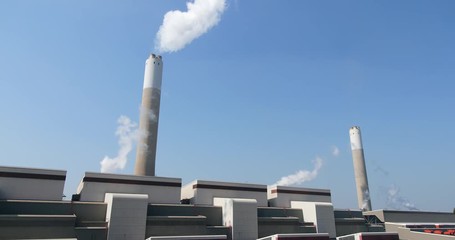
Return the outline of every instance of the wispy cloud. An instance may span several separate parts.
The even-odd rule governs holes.
[[[314,166],[313,170],[309,171],[310,170],[300,170],[293,174],[283,177],[278,181],[274,184],[284,186],[299,185],[312,180],[316,178],[318,174],[323,162],[322,158],[318,157],[313,161]]]
[[[156,37],[155,46],[156,50],[160,52],[174,52],[182,49],[196,39],[218,24],[226,7],[225,0],[196,0],[193,2],[187,2],[187,11],[183,12],[178,10],[167,12],[164,17],[162,25],[160,27]]]
[[[332,156],[337,157],[340,155],[340,151],[338,147],[336,146],[332,146]]]

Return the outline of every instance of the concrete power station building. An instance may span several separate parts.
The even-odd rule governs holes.
[[[62,200],[67,171],[10,167],[0,167],[0,239],[67,239],[108,240],[181,239],[231,239],[240,240],[265,239],[269,240],[288,239],[313,239],[380,240],[455,239],[455,213],[407,211],[372,210],[371,205],[360,128],[354,127],[349,130],[352,150],[359,209],[337,209],[333,207],[331,190],[279,186],[275,185],[252,184],[196,180],[182,186],[181,178],[155,177],[155,162],[163,62],[161,56],[151,54],[146,63],[140,123],[141,130],[145,132],[138,143],[135,175],[127,175],[86,172],[71,200]]]

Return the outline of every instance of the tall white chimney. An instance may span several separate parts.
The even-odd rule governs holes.
[[[359,208],[365,211],[370,211],[372,210],[370,198],[370,193],[368,183],[366,167],[365,163],[364,154],[361,136],[360,127],[356,126],[350,128],[350,139],[353,161],[355,177],[357,192],[358,204]]]
[[[163,64],[161,55],[150,54],[149,58],[145,61],[145,72],[144,77],[143,90],[140,119],[140,134],[137,147],[135,170],[135,175],[155,176],[155,165],[159,116],[162,75]]]

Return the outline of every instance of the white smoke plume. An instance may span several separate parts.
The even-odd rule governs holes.
[[[420,209],[416,208],[414,204],[407,199],[401,196],[400,191],[400,189],[395,185],[391,185],[388,190],[387,193],[387,207],[392,209],[399,210],[418,210]]]
[[[318,157],[312,162],[314,163],[314,167],[312,171],[306,170],[300,170],[294,174],[289,175],[281,178],[278,182],[274,183],[277,185],[286,186],[295,185],[299,185],[305,182],[311,181],[312,180],[316,178],[318,174],[323,162],[322,158]]]
[[[362,210],[368,209],[367,208],[371,199],[369,190],[365,190],[364,193],[365,198],[364,199],[362,203]]]
[[[156,37],[155,45],[155,49],[161,52],[174,52],[182,49],[194,40],[199,37],[218,24],[226,7],[225,0],[194,0],[194,2],[187,2],[187,11],[183,12],[178,10],[167,12],[164,17],[163,23],[160,27]]]
[[[141,141],[144,140],[149,134],[150,133],[146,130],[142,129],[138,129],[136,135],[137,133],[137,146],[143,150],[147,150],[148,148],[147,141]],[[149,121],[157,122],[158,120],[158,116],[150,109],[140,107],[140,119],[144,119],[144,117],[147,117]]]
[[[148,118],[148,119],[154,122],[158,121],[158,117],[156,113],[151,109],[148,109],[141,106],[139,110],[140,112],[140,116],[142,120],[146,115]]]
[[[336,146],[332,146],[332,154],[334,157],[338,157],[340,155],[340,151],[338,147]]]
[[[138,137],[138,125],[127,117],[122,115],[118,120],[118,126],[115,134],[118,138],[119,149],[116,157],[112,158],[105,156],[103,160],[100,162],[101,168],[101,173],[112,173],[118,170],[123,170],[125,167],[128,159],[128,155],[131,151],[133,147],[134,142],[136,142]]]

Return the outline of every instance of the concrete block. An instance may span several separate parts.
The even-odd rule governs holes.
[[[236,183],[222,182],[210,181],[196,180],[182,187],[182,199],[190,199],[191,203],[197,205],[213,205],[213,199],[217,197],[219,198],[254,199],[257,201],[258,206],[264,207],[268,206],[267,197],[267,185],[252,184]]]
[[[294,234],[277,234],[258,239],[259,240],[287,240],[285,239],[294,240],[328,240],[330,239],[328,234],[324,233],[315,233],[317,234],[311,233],[298,233]]]
[[[64,185],[66,177],[66,171],[43,169],[26,168],[8,167],[0,167],[0,200],[6,199],[11,200],[54,200],[52,201],[62,200]]]
[[[398,240],[400,239],[398,233],[386,232],[361,232],[363,233],[358,233],[342,236],[335,238],[338,240]]]
[[[302,209],[305,222],[313,222],[315,225],[318,233],[328,233],[331,238],[336,238],[336,231],[334,213],[333,205],[330,203],[313,202],[309,202],[291,201],[291,208],[298,208]]]
[[[146,176],[125,175],[119,174],[93,173],[86,172],[84,177],[81,181],[78,188],[77,193],[80,194],[80,201],[97,202],[103,202],[106,193],[144,194],[148,194],[148,203],[167,204],[176,204],[180,203],[181,179],[177,178],[170,178]]]
[[[319,202],[324,202],[331,203],[331,195],[330,190],[326,189],[301,188],[295,187],[290,187],[273,185],[268,187],[268,191],[267,191],[269,203],[271,207],[282,207],[287,208],[291,207],[290,204],[291,201],[296,201]]]
[[[147,213],[148,195],[144,194],[129,194],[107,193],[106,192],[105,201],[107,203],[106,220],[108,223],[108,240],[141,240],[145,239]]]
[[[257,201],[254,199],[243,199],[221,198],[214,198],[214,206],[221,206],[223,210],[223,222],[224,226],[229,226],[232,230],[232,240],[250,240],[258,238],[258,230],[257,207]]]

